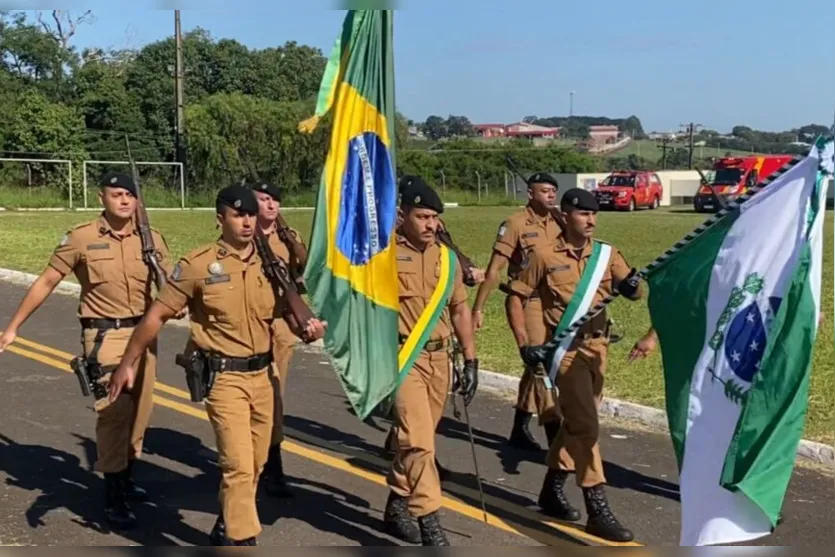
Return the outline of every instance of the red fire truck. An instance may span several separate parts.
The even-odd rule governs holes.
[[[758,184],[793,158],[789,155],[764,155],[766,156],[728,157],[717,160],[713,166],[713,176],[709,183],[703,183],[694,199],[694,207],[697,212],[717,212],[726,203],[746,193],[748,189]]]

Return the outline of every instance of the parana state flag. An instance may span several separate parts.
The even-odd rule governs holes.
[[[679,466],[682,522],[680,544],[685,546],[732,543],[755,539],[772,533],[791,475],[806,416],[810,373],[820,311],[823,231],[826,198],[825,175],[833,172],[833,141],[820,139],[807,157],[800,160],[734,211],[720,217],[716,223],[648,273],[649,311],[661,345],[666,387],[666,402],[670,431]]]
[[[312,304],[320,318],[329,321],[324,343],[348,398],[358,416],[363,419],[396,388],[398,373],[398,289],[395,244],[396,206],[394,73],[392,43],[393,10],[349,10],[325,70],[315,116],[299,125],[302,131],[311,131],[322,116],[330,110],[333,118],[329,148],[321,179],[304,279]]]

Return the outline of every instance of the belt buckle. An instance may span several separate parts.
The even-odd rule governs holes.
[[[226,371],[227,363],[227,358],[219,358],[219,371],[223,372]]]
[[[121,328],[121,319],[117,318],[116,320],[115,318],[115,329],[117,329],[117,330]]]

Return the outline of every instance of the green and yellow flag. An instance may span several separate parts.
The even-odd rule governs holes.
[[[398,288],[395,243],[396,205],[394,72],[392,42],[393,10],[349,10],[325,71],[314,117],[300,124],[300,130],[310,132],[327,111],[333,111],[333,127],[319,190],[304,280],[313,306],[321,319],[327,320],[329,324],[324,343],[347,396],[359,418],[363,419],[396,389],[398,377]]]

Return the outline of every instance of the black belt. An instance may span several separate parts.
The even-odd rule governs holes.
[[[428,340],[421,349],[430,352],[435,352],[443,350],[449,347],[449,338],[434,340]],[[402,346],[406,341],[407,337],[403,335],[399,335],[399,342]]]
[[[107,318],[81,318],[80,322],[83,329],[87,329],[108,330],[134,327],[138,325],[142,318],[142,316],[134,316],[136,317],[120,318],[115,319]]]
[[[206,353],[206,357],[210,371],[221,372],[254,372],[259,371],[271,364],[273,360],[271,352],[266,353],[246,358],[235,357],[231,357],[219,354]]]

